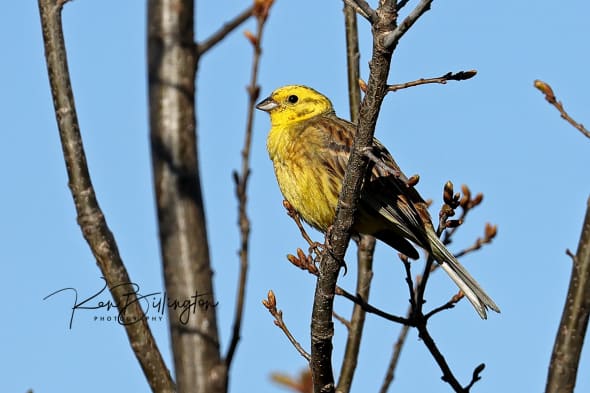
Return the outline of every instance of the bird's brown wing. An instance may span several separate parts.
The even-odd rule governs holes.
[[[423,200],[415,189],[407,184],[407,178],[401,171],[389,152],[378,140],[374,139],[373,151],[370,172],[364,183],[357,218],[354,229],[361,233],[372,234],[384,241],[394,248],[413,258],[418,258],[418,253],[406,238],[421,246],[426,244],[422,221],[416,203],[425,205]],[[313,126],[325,131],[325,151],[321,155],[323,164],[338,182],[338,191],[341,186],[356,131],[356,126],[349,122],[332,115],[327,115],[314,120]]]
[[[425,223],[430,223],[430,218],[426,208],[426,204],[415,188],[408,184],[408,179],[402,172],[390,153],[378,140],[374,139],[371,177],[364,187],[363,198],[384,217],[394,225],[396,230],[412,241],[423,247],[427,243],[423,227]]]

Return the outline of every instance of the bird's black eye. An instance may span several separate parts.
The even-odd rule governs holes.
[[[298,100],[298,96],[296,95],[290,95],[288,98],[288,102],[293,103],[291,104],[295,104]]]

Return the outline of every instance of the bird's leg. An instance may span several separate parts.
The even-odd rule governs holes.
[[[308,250],[309,254],[315,253],[318,258],[324,246],[322,243],[314,241],[311,238],[307,233],[301,222],[299,214],[292,206],[287,200],[283,200],[283,205],[287,211],[288,216],[291,217],[296,224],[299,229],[302,236],[307,242],[310,245]]]

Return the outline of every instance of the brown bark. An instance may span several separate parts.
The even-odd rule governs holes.
[[[194,2],[187,0],[149,0],[148,5],[148,40],[150,131],[154,179],[164,276],[169,300],[182,302],[187,299],[196,303],[188,314],[181,315],[182,309],[169,308],[169,321],[178,390],[182,392],[221,392],[226,390],[225,365],[221,362],[212,278],[213,274],[210,263],[208,242],[198,166],[197,141],[195,113],[195,76],[197,65],[197,53],[194,42]]]

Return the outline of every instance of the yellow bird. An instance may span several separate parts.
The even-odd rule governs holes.
[[[267,149],[273,164],[278,184],[284,197],[307,223],[325,233],[333,223],[338,199],[356,130],[356,125],[336,116],[332,103],[328,98],[311,88],[299,85],[292,85],[279,88],[255,107],[270,114],[271,127],[267,140]],[[370,177],[363,186],[356,217],[352,229],[355,233],[370,234],[411,258],[418,258],[418,253],[410,241],[431,253],[445,271],[462,291],[483,319],[487,317],[487,308],[500,313],[498,307],[454,256],[441,242],[435,232],[426,204],[414,187],[410,186],[389,152],[378,140],[373,139],[373,154],[387,166],[400,173],[397,177],[374,165]]]

